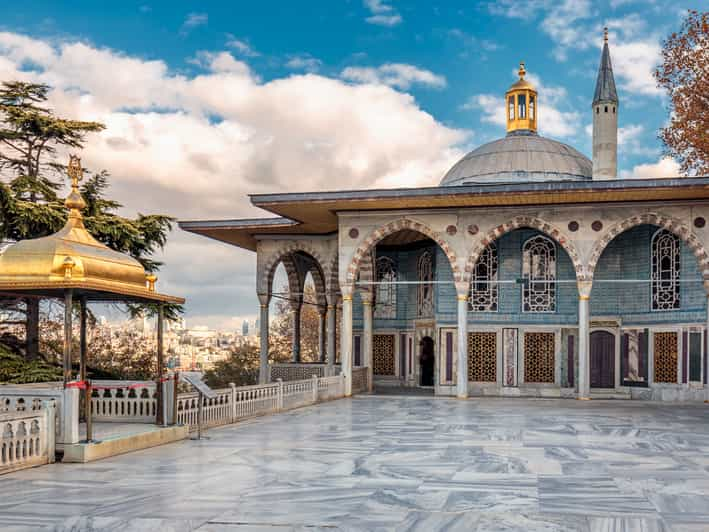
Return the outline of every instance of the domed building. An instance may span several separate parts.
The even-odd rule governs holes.
[[[179,222],[182,229],[257,253],[257,292],[261,305],[261,381],[344,373],[348,390],[424,388],[436,394],[461,397],[482,395],[590,398],[594,397],[707,400],[707,296],[709,292],[709,226],[709,178],[619,179],[617,173],[618,100],[606,33],[595,87],[589,108],[593,124],[592,159],[568,145],[539,135],[538,98],[544,98],[526,78],[525,64],[520,65],[519,78],[504,95],[507,135],[470,151],[447,172],[437,186],[420,188],[250,195],[251,203],[277,216],[269,218]],[[269,365],[268,322],[275,270],[281,263],[287,273],[293,322],[292,363]],[[303,360],[300,347],[300,313],[304,304],[316,306],[320,316],[319,359]],[[304,284],[311,277],[316,289],[315,301],[303,300]]]

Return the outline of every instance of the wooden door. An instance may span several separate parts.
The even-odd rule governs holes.
[[[590,334],[590,386],[594,388],[615,388],[615,336],[607,331],[595,331]]]

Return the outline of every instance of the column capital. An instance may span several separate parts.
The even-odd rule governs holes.
[[[586,300],[590,299],[590,296],[593,282],[588,280],[577,281],[577,287],[579,295],[579,300]]]
[[[463,300],[463,297],[465,301],[469,297],[470,283],[463,281],[455,282],[456,292],[457,292],[458,300]]]
[[[271,295],[267,293],[265,294],[261,293],[257,293],[257,296],[262,307],[263,306],[268,306],[270,302],[271,296]]]
[[[368,291],[361,291],[360,293],[360,297],[363,305],[370,306],[372,305],[374,297],[373,296],[372,292]]]
[[[354,288],[353,284],[343,284],[341,285],[341,289],[342,297],[343,301],[351,301],[354,289]]]

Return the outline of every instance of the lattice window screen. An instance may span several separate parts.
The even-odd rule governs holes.
[[[481,254],[474,267],[471,280],[469,310],[476,312],[492,312],[498,310],[498,287],[497,283],[498,275],[498,253],[496,243],[490,243]]]
[[[497,377],[496,373],[497,349],[497,334],[493,332],[478,332],[474,333],[469,333],[467,345],[468,353],[468,380],[475,382],[495,382]]]
[[[395,284],[398,280],[398,269],[396,263],[389,257],[383,256],[376,259],[376,282],[385,284],[376,285],[375,300],[374,317],[379,318],[396,318],[397,304],[397,285]]]
[[[554,312],[556,308],[556,290],[555,286],[556,276],[556,247],[553,241],[541,235],[538,235],[526,241],[523,247],[523,260],[522,271],[524,283],[523,290],[523,303],[522,308],[524,312]]]
[[[654,375],[654,382],[665,383],[677,383],[678,343],[678,337],[676,332],[659,332],[653,334],[653,339]]]
[[[535,332],[533,333],[525,333],[524,342],[524,368],[525,382],[534,383],[554,383],[555,369],[555,333]]]
[[[373,335],[373,359],[374,364],[373,371],[374,375],[391,376],[395,375],[395,339],[394,335]]]
[[[653,236],[652,243],[652,310],[672,310],[680,308],[680,238],[663,228]]]

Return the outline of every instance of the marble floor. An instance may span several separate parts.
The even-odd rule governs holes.
[[[452,531],[709,531],[709,404],[686,405],[631,402],[524,399],[472,399],[465,401],[444,398],[364,396],[322,404],[208,431],[208,440],[180,442],[87,464],[57,464],[0,476],[0,530],[112,531],[197,530],[204,532],[351,530]]]

